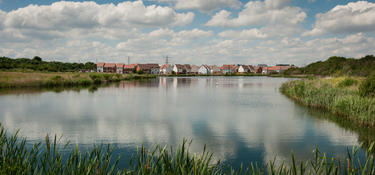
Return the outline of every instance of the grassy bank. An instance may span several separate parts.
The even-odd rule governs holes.
[[[318,78],[298,80],[284,83],[280,89],[282,93],[295,100],[310,107],[318,108],[327,110],[333,113],[337,114],[345,119],[348,119],[361,125],[362,126],[366,126],[375,127],[375,98],[369,95],[361,95],[360,91],[361,85],[366,81],[365,78],[341,77],[337,77],[335,78]]]
[[[124,80],[135,80],[155,78],[155,75],[121,74],[115,74],[93,73],[80,73],[66,72],[52,73],[30,72],[0,72],[0,88],[7,88],[30,87],[50,87],[73,86],[86,86],[94,84],[101,84],[105,82],[116,82]]]
[[[202,152],[193,154],[189,150],[189,143],[185,141],[179,146],[175,150],[167,147],[158,145],[148,150],[144,146],[137,148],[137,154],[130,160],[128,169],[122,169],[118,167],[120,158],[113,159],[112,150],[111,146],[96,146],[92,149],[86,152],[81,152],[78,148],[74,149],[67,153],[62,154],[60,145],[56,137],[51,140],[47,135],[44,144],[38,143],[31,147],[26,146],[26,139],[19,139],[18,134],[10,135],[1,126],[0,138],[0,174],[135,174],[222,174],[309,174],[375,174],[375,163],[374,156],[368,151],[365,158],[361,158],[358,154],[359,148],[348,149],[346,159],[337,159],[333,157],[328,157],[317,149],[313,151],[313,160],[300,161],[296,160],[292,152],[290,159],[291,163],[278,163],[271,161],[263,166],[257,166],[260,164],[252,163],[247,166],[242,166],[238,169],[234,169],[229,165],[224,165],[219,162],[213,162],[213,155],[204,148]],[[373,143],[368,150],[371,150]]]

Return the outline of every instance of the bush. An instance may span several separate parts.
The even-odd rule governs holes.
[[[375,97],[375,74],[373,74],[373,75],[369,77],[364,81],[361,84],[359,88],[359,95],[363,97]]]
[[[58,75],[57,75],[53,77],[49,80],[56,81],[60,81],[64,79],[60,76]]]
[[[356,80],[352,78],[351,78],[347,77],[349,78],[345,78],[343,81],[339,82],[338,87],[347,87],[352,86],[358,84],[358,80]]]

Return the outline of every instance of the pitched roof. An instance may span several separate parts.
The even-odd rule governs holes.
[[[135,67],[139,64],[127,64],[129,65],[124,65],[124,69],[135,69]]]
[[[186,67],[184,65],[180,64],[175,64],[175,66],[179,69],[186,69]]]
[[[259,71],[257,70],[261,69],[263,68],[259,66],[255,66],[253,67],[255,71]]]
[[[138,64],[138,67],[141,69],[147,69],[145,70],[155,68],[159,68],[159,65],[157,64]]]
[[[208,70],[210,70],[209,66],[205,64],[202,64],[201,67],[203,67]]]
[[[272,66],[270,67],[266,67],[262,68],[265,70],[272,71],[282,70],[286,70],[290,68],[292,66]]]
[[[170,64],[165,64],[161,65],[160,69],[165,69],[171,66]]]
[[[200,66],[192,65],[191,66],[191,72],[198,72],[199,68],[200,68]]]
[[[240,67],[241,67],[245,70],[250,70],[250,67],[247,65],[240,65]]]
[[[234,69],[236,67],[233,65],[225,65],[225,64],[220,68],[225,69]]]
[[[102,67],[106,64],[104,62],[100,62],[98,63],[97,64],[98,67]]]
[[[115,66],[120,67],[124,67],[124,64],[123,63],[119,63]]]
[[[112,68],[116,67],[116,64],[114,63],[105,63],[104,67],[108,68]]]
[[[184,65],[186,69],[191,69],[191,66],[188,64],[186,64]]]

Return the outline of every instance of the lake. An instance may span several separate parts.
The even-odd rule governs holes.
[[[192,152],[201,152],[206,144],[209,151],[214,153],[215,158],[238,167],[242,163],[248,163],[252,161],[263,163],[275,159],[289,161],[292,150],[296,155],[297,159],[307,159],[312,157],[312,152],[317,144],[322,151],[337,156],[344,156],[347,147],[355,146],[369,138],[374,138],[374,133],[348,124],[335,122],[329,119],[331,115],[320,111],[312,110],[297,104],[280,93],[279,88],[282,83],[292,79],[261,77],[162,77],[148,81],[128,81],[97,88],[54,91],[44,90],[24,90],[0,92],[0,122],[9,132],[14,132],[20,129],[19,135],[26,137],[30,144],[43,141],[46,135],[62,137],[61,144],[69,140],[73,146],[77,144],[82,149],[90,148],[95,144],[112,144],[115,154],[123,154],[121,165],[126,167],[129,157],[135,153],[137,147],[143,144],[149,147],[155,144],[164,144],[175,146],[182,143],[183,138],[194,140],[191,146]]]

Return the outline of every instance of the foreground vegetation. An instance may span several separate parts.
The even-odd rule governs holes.
[[[303,104],[311,107],[324,109],[337,114],[345,119],[348,119],[361,125],[375,127],[375,75],[366,78],[341,77],[331,78],[314,78],[298,80],[284,83],[280,89],[282,93],[290,97]]]
[[[78,73],[66,72],[52,73],[30,72],[0,72],[0,88],[6,88],[29,87],[57,87],[80,86],[86,86],[96,84],[101,84],[105,82],[116,82],[126,80],[137,80],[155,78],[155,75],[148,75],[144,74],[140,75],[136,74],[117,74],[95,73]]]
[[[369,76],[375,72],[375,56],[371,55],[366,56],[359,59],[340,57],[334,56],[329,58],[325,61],[319,61],[300,68],[292,68],[284,72],[285,75],[297,75],[301,74],[306,75],[332,76]]]
[[[74,149],[67,153],[62,154],[60,145],[56,137],[51,141],[47,134],[44,144],[39,143],[32,146],[27,146],[25,138],[20,140],[18,134],[10,135],[1,126],[0,137],[0,174],[295,174],[375,174],[375,163],[374,156],[369,152],[375,144],[371,144],[364,159],[358,153],[359,147],[347,150],[347,155],[345,159],[337,159],[332,157],[328,157],[317,149],[313,151],[314,157],[312,160],[302,161],[297,161],[292,153],[290,163],[278,163],[271,161],[263,166],[260,166],[256,163],[252,163],[248,166],[242,166],[238,169],[233,169],[230,165],[226,165],[213,161],[213,155],[204,148],[202,153],[198,154],[193,154],[189,152],[189,143],[185,140],[176,150],[158,145],[149,150],[142,146],[137,149],[137,153],[131,160],[127,169],[122,169],[118,166],[120,158],[114,159],[112,153],[112,148],[109,146],[96,146],[92,149],[86,152],[81,152],[78,148]]]

